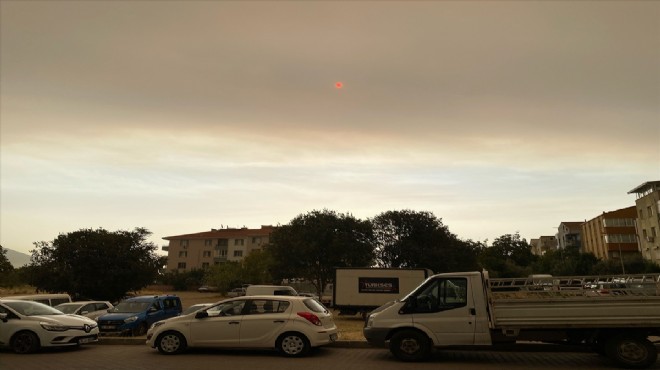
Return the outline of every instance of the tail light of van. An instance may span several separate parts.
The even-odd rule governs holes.
[[[298,312],[297,315],[302,317],[307,320],[314,325],[318,326],[322,326],[322,324],[318,316],[310,312]]]

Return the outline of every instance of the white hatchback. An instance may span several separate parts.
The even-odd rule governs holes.
[[[37,351],[41,347],[70,346],[77,346],[81,344],[97,342],[99,330],[96,321],[82,316],[65,314],[58,310],[44,304],[32,301],[4,299],[0,299],[0,345],[10,347],[15,353],[29,353]]]
[[[309,297],[289,296],[244,296],[218,302],[211,306],[190,314],[176,317],[154,323],[147,332],[147,345],[164,354],[174,354],[182,352],[188,347],[260,348],[273,348],[279,350],[283,355],[294,357],[303,356],[309,353],[310,349],[334,342],[337,338],[337,329],[331,313],[319,302]]]

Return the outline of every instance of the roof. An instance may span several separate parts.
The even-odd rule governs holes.
[[[191,239],[211,239],[234,238],[241,237],[264,236],[269,236],[273,231],[276,228],[272,226],[261,226],[260,229],[237,228],[217,229],[212,229],[209,231],[171,236],[163,237],[164,240]]]
[[[635,193],[642,193],[650,188],[655,187],[660,187],[660,181],[648,181],[650,182],[645,182],[642,184],[629,191],[628,190],[628,194]]]

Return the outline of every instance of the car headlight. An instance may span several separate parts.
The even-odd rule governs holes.
[[[65,331],[69,329],[67,326],[63,326],[63,325],[46,322],[40,322],[41,327],[46,330],[49,331]]]
[[[166,322],[162,321],[158,321],[158,322],[153,323],[150,328],[149,330],[153,330],[159,326],[163,325]]]
[[[369,315],[366,322],[365,327],[369,328],[370,327],[373,325],[373,321],[374,321],[373,315]]]
[[[132,316],[130,317],[129,317],[125,319],[124,320],[125,323],[128,323],[136,321],[138,318],[138,316]]]

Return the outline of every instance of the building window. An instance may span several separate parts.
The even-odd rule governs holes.
[[[252,237],[252,244],[255,244],[260,245],[262,240],[261,241],[261,237]]]
[[[177,269],[186,269],[186,263],[184,262],[179,262],[177,267],[179,268]]]
[[[605,236],[605,243],[635,243],[637,242],[636,235],[632,234],[608,234],[606,235]]]
[[[203,257],[211,257],[211,251],[203,251]]]
[[[639,218],[642,219],[643,217],[643,211],[641,208],[637,211],[639,211]]]
[[[212,246],[212,241],[213,243],[212,239],[208,239],[206,240],[205,241],[204,246]]]
[[[235,239],[234,241],[234,245],[237,246],[243,246],[244,244],[244,239]]]
[[[220,250],[218,254],[221,257],[227,257],[227,250],[225,249],[221,250]]]
[[[653,215],[653,210],[652,206],[648,206],[647,209],[647,217],[651,218]]]
[[[203,262],[202,264],[202,268],[205,269],[207,269],[209,267],[209,263],[207,262]]]
[[[187,251],[179,251],[179,257],[187,257]]]
[[[223,247],[229,246],[228,245],[228,239],[218,239],[217,242],[216,246]]]
[[[187,247],[189,242],[188,240],[180,240],[180,246],[185,247]]]
[[[234,253],[234,257],[242,257],[243,255],[243,251],[241,250],[235,250]]]

